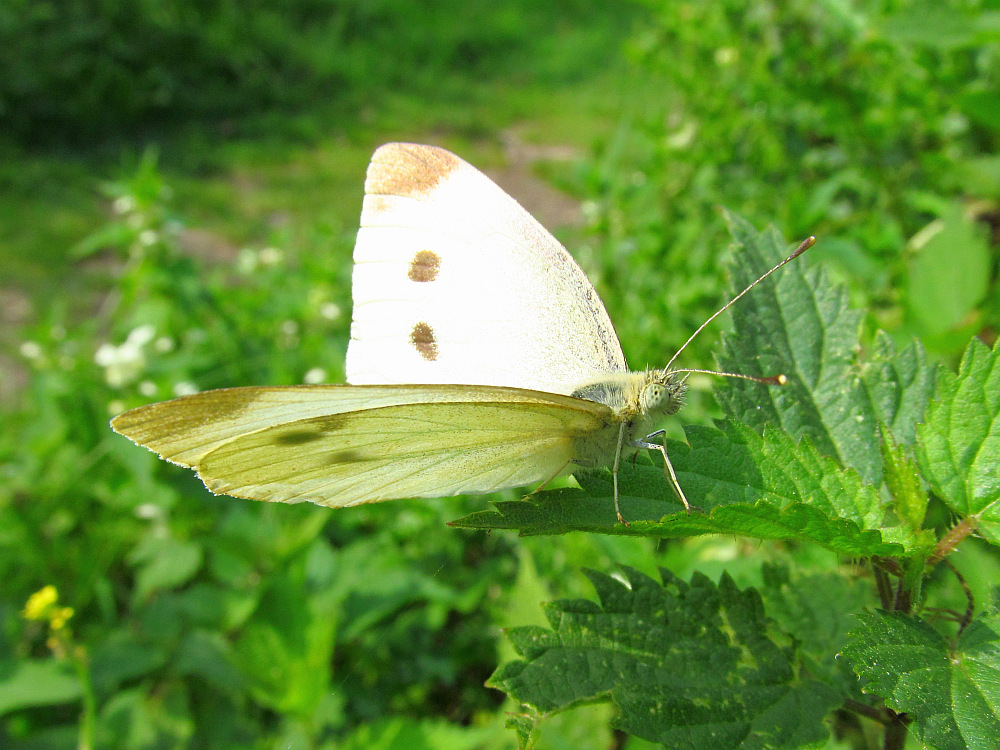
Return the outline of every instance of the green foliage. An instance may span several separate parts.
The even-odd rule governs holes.
[[[0,128],[28,142],[57,137],[78,141],[100,139],[124,131],[175,126],[197,117],[225,122],[226,131],[245,118],[273,111],[296,112],[320,103],[338,113],[375,104],[391,89],[412,90],[416,95],[441,96],[443,79],[458,85],[457,73],[478,78],[538,74],[523,63],[546,53],[538,48],[546,30],[562,19],[597,15],[607,27],[624,29],[635,12],[631,6],[611,13],[605,3],[577,0],[556,10],[544,4],[517,2],[504,5],[478,0],[458,4],[437,2],[417,6],[398,0],[256,0],[252,2],[176,0],[166,4],[154,0],[120,3],[101,0],[15,0],[0,11]],[[580,42],[598,46],[590,54],[550,60],[547,74],[558,81],[592,68],[611,34],[588,34]]]
[[[68,665],[54,658],[42,660],[25,660],[15,665],[8,665],[8,669],[0,677],[0,715],[30,707],[64,704],[79,699],[83,693],[79,682]]]
[[[918,463],[931,488],[953,511],[978,523],[984,535],[994,543],[1000,542],[1000,530],[997,525],[1000,518],[1000,383],[1000,348],[991,350],[975,339],[965,353],[957,376],[949,372],[942,373],[934,400],[926,412],[925,423],[918,428],[919,439]]]
[[[858,361],[861,313],[849,307],[847,291],[805,260],[782,269],[780,278],[755,290],[733,314],[733,333],[724,335],[719,364],[723,370],[761,376],[783,373],[790,381],[780,389],[742,380],[722,381],[717,392],[727,414],[760,430],[774,424],[795,439],[806,437],[823,453],[854,469],[866,482],[877,485],[883,478],[878,448],[880,424],[885,425],[905,444],[913,443],[915,423],[921,418],[934,385],[934,373],[917,341],[898,353],[886,335],[879,334],[869,362]],[[741,289],[765,272],[782,253],[783,243],[773,232],[760,238],[743,221],[730,220],[738,245],[735,254],[733,288]]]
[[[794,240],[815,234],[820,240],[811,254],[836,276],[850,280],[852,298],[899,341],[919,335],[930,350],[951,355],[980,327],[997,324],[996,285],[984,270],[983,224],[990,225],[1000,189],[995,156],[1000,140],[994,105],[1000,81],[1000,46],[993,13],[968,3],[818,3],[807,0],[749,5],[738,0],[711,3],[646,1],[652,18],[633,39],[630,50],[636,65],[644,71],[650,93],[633,101],[619,130],[600,142],[598,157],[581,167],[574,182],[589,199],[590,241],[601,260],[601,290],[629,288],[617,316],[631,361],[655,364],[674,351],[701,321],[722,284],[720,254],[728,239],[716,213],[720,204],[760,226],[773,223]],[[695,344],[688,356],[707,362],[711,338]],[[940,29],[956,29],[951,42],[943,44]]]
[[[913,242],[917,251],[908,269],[908,302],[912,314],[929,335],[939,335],[962,324],[983,300],[988,289],[991,260],[986,240],[960,204],[943,208],[940,218],[923,229]]]
[[[726,576],[717,585],[702,576],[685,583],[663,570],[664,585],[627,568],[622,581],[591,571],[587,573],[600,598],[600,605],[586,600],[562,600],[545,607],[551,629],[536,627],[514,628],[507,633],[522,660],[508,662],[493,675],[489,684],[499,687],[540,716],[581,703],[610,697],[620,712],[614,724],[628,733],[672,747],[803,747],[822,741],[826,733],[820,721],[838,699],[826,685],[800,672],[785,645],[787,638],[768,621],[757,593],[740,591]]]
[[[864,691],[882,696],[894,710],[907,713],[914,721],[918,734],[925,743],[941,750],[992,747],[1000,733],[1000,626],[996,610],[966,625],[956,637],[947,638],[924,621],[901,613],[879,611],[858,614],[859,624],[849,634],[850,641],[843,651],[865,683]]]

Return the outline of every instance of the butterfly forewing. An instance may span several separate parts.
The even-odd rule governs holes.
[[[608,314],[582,270],[552,235],[482,173],[449,152],[429,146],[390,143],[376,151],[369,168],[365,200],[355,254],[353,285],[354,317],[347,357],[348,380],[355,384],[412,383],[469,383],[513,386],[570,394],[579,383],[628,369]]]

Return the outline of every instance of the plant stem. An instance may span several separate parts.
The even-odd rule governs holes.
[[[889,723],[893,720],[884,709],[876,708],[852,699],[847,699],[844,703],[844,708],[848,710],[862,715],[871,720],[884,725]]]
[[[903,750],[906,742],[908,718],[905,714],[894,714],[894,720],[886,727],[883,745],[883,750]]]
[[[928,560],[928,566],[933,566],[948,556],[958,545],[962,541],[978,527],[978,518],[974,516],[969,516],[964,518],[944,535],[938,542]]]
[[[876,561],[873,561],[873,573],[881,603],[883,609],[887,610],[891,609],[894,598],[890,581],[886,572],[880,568]]]
[[[82,689],[83,708],[80,721],[77,746],[77,750],[93,750],[94,742],[96,715],[96,702],[89,670],[89,661],[86,651],[81,647],[77,647],[73,656],[73,660]]]

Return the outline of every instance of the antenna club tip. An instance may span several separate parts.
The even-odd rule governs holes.
[[[789,382],[787,376],[783,374],[779,374],[779,375],[764,377],[758,379],[761,384],[783,386]]]
[[[813,246],[816,243],[817,239],[813,234],[804,239],[788,259],[791,260],[797,257]]]

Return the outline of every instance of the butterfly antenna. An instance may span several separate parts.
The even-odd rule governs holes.
[[[783,374],[772,376],[755,376],[739,373],[735,373],[698,369],[683,369],[670,371],[673,373],[697,373],[725,377],[742,379],[767,385],[777,385],[782,386],[787,384],[788,378]]]
[[[756,286],[776,271],[799,256],[812,246],[816,240],[815,236],[809,236],[799,244],[793,253],[766,272],[750,284],[707,319],[702,325],[698,327],[678,350],[667,364],[664,370],[669,371],[672,364],[698,334],[720,315]],[[777,379],[784,378],[784,376],[776,376],[772,378],[759,378],[729,373],[707,373],[733,377],[738,377],[767,383],[780,384]],[[686,370],[683,372],[707,372],[709,371]]]

